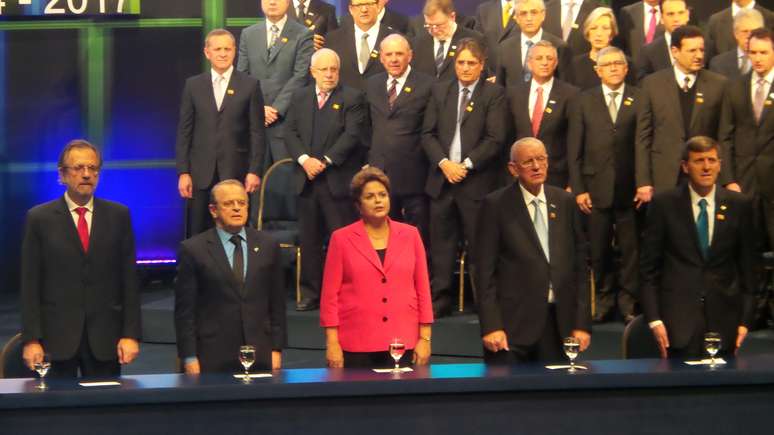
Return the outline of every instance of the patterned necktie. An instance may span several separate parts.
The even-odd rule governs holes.
[[[543,114],[543,87],[537,87],[536,91],[537,97],[536,95],[535,103],[533,107],[532,116],[532,129],[533,137],[537,137],[539,132],[542,120]]]
[[[88,209],[84,207],[77,207],[75,210],[78,215],[77,230],[84,252],[87,253],[89,248],[89,236],[88,225],[85,216],[86,212],[87,214]]]
[[[297,13],[297,17],[303,24],[305,17],[306,19],[305,6],[305,1],[307,0],[299,0],[298,8]]]
[[[394,78],[391,83],[391,85],[388,92],[388,100],[389,110],[393,110],[395,102],[397,98],[397,88],[398,81]]]
[[[618,109],[616,102],[616,99],[619,94],[619,92],[617,92],[613,91],[608,94],[610,98],[610,102],[608,105],[608,109],[612,122],[615,123],[617,119],[617,115]]]
[[[467,107],[469,103],[469,96],[470,90],[466,87],[461,89],[462,94],[462,98],[460,99],[460,103],[458,113],[458,118],[457,123],[461,123],[464,114]]]
[[[235,245],[233,256],[232,271],[237,282],[240,286],[244,284],[244,256],[241,243],[242,239],[239,235],[234,235],[230,238],[230,242]]]
[[[215,97],[216,105],[217,109],[220,110],[224,99],[223,84],[225,78],[221,75],[216,77],[213,83],[213,89]]]
[[[509,1],[507,2],[506,2],[503,9],[502,22],[502,28],[505,29],[508,25],[510,21],[513,9],[513,7],[510,1]]]
[[[683,87],[682,88],[683,92],[687,93],[690,91],[691,87],[690,85],[691,81],[690,77],[686,76],[684,79]]]
[[[763,78],[759,78],[757,82],[757,87],[755,93],[754,101],[753,105],[754,115],[757,123],[760,123],[761,118],[765,102],[765,90],[766,80]]]
[[[575,2],[571,1],[568,3],[566,15],[564,21],[562,25],[562,37],[565,42],[568,38],[572,30],[574,22],[574,12]]]
[[[750,72],[752,66],[750,61],[748,57],[745,55],[746,56],[741,56],[739,59],[740,71],[742,75],[744,75]]]
[[[532,77],[531,72],[527,64],[527,60],[529,55],[530,50],[535,43],[529,40],[525,41],[526,49],[524,54],[522,63],[523,79],[525,83],[530,81]]]
[[[652,42],[655,36],[656,29],[657,25],[657,18],[656,16],[658,11],[656,7],[650,7],[650,18],[645,40],[645,44],[648,44]]]
[[[445,46],[446,40],[439,40],[439,47],[435,55],[436,75],[438,76],[440,75],[441,67],[443,66],[445,53]]]
[[[364,73],[366,68],[369,61],[370,53],[370,49],[368,41],[369,34],[365,33],[361,36],[360,49],[359,60],[360,70],[361,74]]]
[[[269,49],[268,51],[269,57],[272,57],[278,48],[277,42],[279,38],[279,29],[275,24],[270,27],[271,32]]]
[[[318,96],[318,109],[322,109],[326,103],[328,95],[326,92],[319,91]]]
[[[547,259],[550,260],[550,254],[548,240],[548,231],[545,220],[540,205],[540,201],[538,198],[534,198],[532,202],[534,209],[534,215],[533,222],[540,244]]]
[[[700,210],[696,222],[696,226],[700,248],[705,259],[707,258],[709,249],[709,231],[708,224],[707,203],[706,199],[702,198],[698,202]]]

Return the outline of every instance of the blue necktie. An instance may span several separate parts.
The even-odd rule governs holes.
[[[706,260],[708,256],[709,246],[709,230],[708,225],[707,200],[702,198],[698,203],[700,211],[696,221],[696,226],[700,248],[703,256]]]
[[[545,220],[540,207],[540,202],[538,198],[534,198],[532,202],[534,207],[534,216],[533,221],[534,227],[538,236],[540,243],[546,257],[550,262],[550,255],[548,241],[548,230],[546,225]]]
[[[532,76],[528,66],[529,50],[535,44],[531,41],[526,41],[525,43],[527,47],[527,51],[525,54],[524,60],[522,68],[523,72],[523,78],[524,82],[530,82]]]

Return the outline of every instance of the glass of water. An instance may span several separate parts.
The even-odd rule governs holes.
[[[49,354],[44,354],[42,360],[34,364],[34,369],[37,373],[39,375],[40,381],[36,388],[42,391],[49,389],[45,381],[45,377],[50,369],[51,363]]]
[[[239,359],[245,371],[244,376],[244,381],[249,383],[250,379],[249,372],[250,367],[254,364],[255,360],[255,347],[251,345],[245,345],[240,347],[239,352]]]
[[[391,356],[395,362],[393,372],[398,373],[400,372],[399,362],[405,352],[405,344],[400,339],[396,338],[389,344],[389,351]]]
[[[715,356],[721,348],[722,341],[720,333],[714,332],[707,332],[704,336],[704,346],[705,350],[710,356],[710,367],[715,367]]]
[[[563,341],[563,348],[564,352],[570,361],[570,367],[567,372],[573,373],[577,371],[574,362],[580,352],[580,340],[575,337],[566,337]]]

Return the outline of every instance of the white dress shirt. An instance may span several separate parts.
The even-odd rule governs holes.
[[[411,71],[411,66],[409,65],[406,70],[401,76],[397,77],[393,77],[388,74],[386,84],[386,88],[388,92],[392,84],[393,80],[397,80],[396,89],[396,97],[399,96]]]
[[[527,44],[528,41],[532,43],[533,45],[542,40],[543,32],[542,27],[534,36],[530,38],[522,32],[521,35],[521,63],[523,67],[526,65],[526,61],[529,47]]]
[[[454,158],[451,154],[452,150],[457,149],[462,153],[461,134],[461,123],[456,121],[455,133],[450,148],[450,153],[449,158],[442,159],[439,165],[446,160],[451,160],[459,163],[459,160]],[[469,101],[472,101],[473,95],[479,82],[478,80],[467,87],[469,90],[468,97]],[[469,171],[474,167],[472,160],[467,156],[462,162]],[[458,82],[459,89],[457,105],[458,109],[462,100],[463,94],[462,90],[465,86]],[[458,120],[461,115],[457,112]]]
[[[533,78],[531,82],[529,98],[528,103],[530,120],[532,120],[532,116],[534,113],[535,105],[537,101],[537,88],[540,87],[543,89],[543,104],[540,112],[544,112],[548,104],[549,100],[549,96],[554,82],[554,78],[552,78],[543,85],[538,84]]]
[[[457,25],[456,22],[450,22],[450,31],[447,38],[444,43],[444,60],[448,55],[449,49],[452,44],[451,41],[457,29]],[[440,39],[433,37],[433,58],[437,52],[440,46]]]
[[[689,80],[688,85],[689,89],[693,87],[695,83],[697,78],[697,74],[686,74],[683,72],[675,65],[673,68],[678,86],[682,89],[685,83],[686,76]]]
[[[548,211],[547,202],[543,186],[541,185],[538,195],[534,195],[526,189],[519,182],[519,184],[531,221],[534,222],[535,214],[535,206],[533,201],[536,197],[538,200],[541,213],[545,222],[546,228],[548,228]],[[548,296],[548,302],[553,304],[555,299],[551,283],[549,283]],[[550,241],[550,233],[548,236]]]
[[[272,33],[271,29],[272,25],[277,26],[278,30],[277,35],[278,33],[278,39],[282,33],[282,32],[287,21],[287,14],[283,16],[284,17],[275,23],[272,23],[270,20],[266,19],[265,22],[267,33],[267,48],[270,48],[272,46],[272,42],[271,37]]]
[[[738,12],[743,9],[752,9],[754,8],[756,3],[755,1],[751,1],[748,5],[744,7],[740,7],[737,3],[733,2],[732,3],[732,17],[735,17]]]
[[[671,33],[666,31],[664,33],[665,42],[666,42],[667,51],[669,55],[671,64],[674,64],[674,58],[671,51]]]
[[[211,69],[211,75],[213,86],[213,90],[216,102],[221,100],[221,104],[224,99],[234,68],[235,67],[231,66],[222,74],[217,73],[214,69]],[[220,86],[217,86],[216,82],[221,76],[223,79]]]
[[[65,192],[64,197],[65,200],[76,228],[77,230],[79,215],[76,209],[81,207],[72,200],[67,192]],[[87,209],[87,211],[84,215],[87,225],[88,233],[91,234],[92,224],[92,220],[94,204],[94,200],[93,195],[83,207]]]
[[[764,85],[764,98],[769,100],[771,89],[772,84],[774,81],[774,68],[771,70],[763,77],[766,82]],[[759,76],[757,72],[753,72],[751,78],[751,100],[754,105],[756,92],[758,87],[758,81],[761,77]]]
[[[363,66],[358,63],[357,59],[360,59],[361,53],[361,42],[363,34],[368,34],[367,40],[369,48],[369,57],[371,52],[373,52],[380,29],[380,22],[378,21],[371,28],[366,31],[362,31],[357,25],[354,26],[355,42],[356,56],[356,61],[358,65],[359,72],[362,74],[363,72]]]
[[[652,8],[656,10],[656,23],[657,25],[661,23],[661,17],[659,11],[659,5],[651,6],[647,4],[644,0],[642,3],[644,12],[643,19],[643,34],[647,35],[648,30],[650,25],[651,12]]]
[[[309,4],[312,0],[305,0],[304,6],[303,10],[304,14],[307,14],[309,10]],[[294,0],[292,1],[293,5],[292,6],[294,10],[297,13],[300,4],[299,0]]]
[[[572,22],[576,23],[578,15],[583,3],[583,0],[562,0],[561,5],[561,19],[560,23],[564,23],[567,16],[570,1],[573,1],[575,4],[573,10]]]

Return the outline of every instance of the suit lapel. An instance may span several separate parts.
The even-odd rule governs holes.
[[[636,103],[634,98],[632,95],[632,85],[625,85],[624,93],[621,102],[620,107],[618,107],[618,112],[615,124],[616,126],[623,122],[622,120],[631,115],[633,112],[632,106]]]
[[[554,124],[559,114],[557,112],[563,102],[562,100],[564,96],[560,87],[560,83],[555,78],[553,85],[548,97],[542,119],[539,128],[538,136],[541,137],[545,130],[552,128],[552,124]]]
[[[75,222],[63,196],[60,200],[60,207],[56,212],[61,215],[60,222],[61,224],[68,242],[76,247],[82,255],[85,255]],[[92,226],[94,223],[94,216],[92,216]]]
[[[462,116],[462,119],[460,124],[462,128],[466,121],[472,114],[476,109],[476,105],[479,98],[483,91],[486,81],[482,78],[478,82],[473,92]]]
[[[728,211],[728,199],[726,191],[718,186],[716,187],[715,198],[714,223],[711,241],[709,248],[708,258],[712,258],[717,244],[716,242],[720,240],[724,240],[724,234],[727,226],[726,221]]]
[[[224,112],[228,104],[233,97],[234,93],[235,93],[234,88],[237,88],[239,84],[239,78],[237,78],[237,71],[234,69],[231,76],[229,81],[226,86],[226,88],[221,106],[219,111]]]
[[[608,107],[606,101],[605,90],[600,86],[597,88],[599,92],[597,92],[594,98],[594,104],[598,106],[596,110],[601,114],[606,113],[608,114],[608,116],[601,115],[603,119],[607,120],[612,126],[614,124],[611,117],[609,115]],[[618,113],[618,119],[620,119],[621,113],[621,108],[619,108]]]
[[[282,50],[288,43],[290,37],[294,36],[292,33],[293,31],[291,27],[292,25],[291,23],[286,21],[286,23],[278,39],[275,43],[275,48],[268,51],[268,56],[267,62],[272,63],[276,59],[278,55]]]
[[[379,25],[379,30],[374,47],[369,55],[369,60],[362,74],[364,77],[368,75],[369,69],[380,63],[379,56],[379,45],[383,38],[389,35],[388,26],[380,23]]]
[[[257,238],[254,233],[250,231],[246,231],[247,239],[247,272],[245,278],[245,286],[244,293],[247,294],[255,288],[249,284],[256,282],[256,277],[260,253],[262,247],[259,244]]]
[[[260,31],[254,32],[256,34],[258,51],[260,57],[263,65],[269,64],[268,63],[269,52],[268,47],[268,33],[269,31],[264,22],[261,25]],[[266,49],[264,50],[264,46]]]
[[[564,238],[560,233],[562,225],[561,227],[558,217],[570,218],[559,212],[560,203],[552,191],[544,186],[544,189],[546,197],[546,203],[547,216],[545,216],[548,232],[549,257],[552,253],[558,258],[561,253],[561,246],[560,241]]]
[[[703,91],[706,89],[705,83],[706,79],[704,74],[700,71],[697,76],[696,85],[696,94],[694,100],[694,107],[692,111],[691,116],[690,124],[691,131],[696,131],[694,126],[696,121],[704,107],[705,95]],[[686,138],[690,133],[691,132],[686,132]]]
[[[105,240],[109,240],[108,233],[109,229],[105,224],[105,214],[106,212],[104,203],[96,198],[94,198],[92,217],[89,240],[89,250],[86,256],[91,256],[93,253],[99,241]],[[80,237],[78,240],[80,245]]]
[[[387,273],[395,263],[397,259],[401,258],[403,252],[409,243],[407,237],[410,233],[402,230],[397,225],[393,225],[390,220],[390,233],[383,268],[385,273]]]
[[[688,229],[689,234],[694,251],[695,257],[699,262],[703,262],[704,260],[701,248],[699,243],[696,222],[693,213],[693,206],[687,181],[681,188],[679,202],[676,206],[678,217],[683,223],[684,228]]]
[[[338,111],[341,110],[342,104],[342,98],[339,86],[333,90],[333,91],[326,102],[325,106],[318,113],[320,122],[319,125],[321,136],[325,138],[324,144],[326,144],[326,149],[330,138],[329,136],[334,129],[330,128],[333,122],[333,118],[337,116]],[[316,104],[316,97],[312,91],[313,104]]]
[[[491,18],[497,23],[497,27],[499,30],[499,38],[498,43],[509,37],[515,25],[515,22],[513,18],[513,11],[508,23],[504,29],[502,26],[502,19],[503,13],[502,4],[500,1],[496,1],[497,8],[492,8],[496,15]]]
[[[451,67],[456,58],[457,52],[457,42],[461,37],[461,27],[458,27],[451,39],[450,45],[448,49],[440,70],[437,71],[437,76],[439,77],[443,75],[447,69]],[[431,44],[434,43],[434,39],[431,36]],[[435,55],[433,52],[433,59]]]
[[[686,139],[689,133],[685,131],[683,116],[683,112],[681,108],[679,92],[681,92],[676,84],[677,82],[674,74],[670,69],[668,77],[672,78],[670,84],[666,86],[665,93],[667,99],[669,99],[667,106],[672,108],[673,116],[676,119],[680,121],[678,128],[683,131],[683,137]]]
[[[393,107],[389,112],[391,117],[400,106],[406,103],[414,90],[415,80],[416,75],[413,70],[408,76],[402,88],[400,93],[397,98]],[[382,90],[386,89],[383,85]]]
[[[364,224],[360,221],[353,232],[349,233],[349,240],[353,247],[380,272],[384,275],[384,270],[376,252],[364,228]]]
[[[543,253],[543,257],[548,261],[548,260],[545,256],[536,231],[534,227],[534,223],[529,213],[528,207],[525,201],[524,196],[517,180],[511,186],[512,192],[509,196],[510,198],[507,202],[508,206],[513,207],[514,213],[516,220],[514,223],[524,230],[537,252]],[[549,227],[549,251],[551,237]]]
[[[235,293],[241,296],[240,289],[227,258],[223,245],[218,236],[216,229],[212,227],[207,234],[207,249],[216,266],[226,278],[226,282],[228,282],[231,290],[237,292]]]

